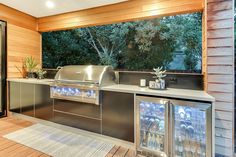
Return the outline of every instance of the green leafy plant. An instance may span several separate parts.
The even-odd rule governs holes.
[[[26,57],[23,62],[23,65],[26,71],[30,73],[35,72],[37,65],[38,67],[38,63],[35,59],[35,57],[34,59],[31,55],[30,57]]]

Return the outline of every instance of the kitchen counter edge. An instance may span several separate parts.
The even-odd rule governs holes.
[[[7,81],[14,82],[27,83],[38,84],[47,85],[51,85],[53,83],[54,79],[34,79],[20,78],[11,78],[7,79]]]

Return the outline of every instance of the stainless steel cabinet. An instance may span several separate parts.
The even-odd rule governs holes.
[[[53,116],[53,99],[50,98],[50,86],[46,85],[27,83],[13,82],[9,82],[9,95],[10,111],[23,114],[29,116],[38,118],[46,120],[52,120]]]
[[[53,120],[54,122],[82,129],[90,131],[101,134],[101,109],[100,111],[101,106],[100,105],[90,104],[82,102],[70,101],[68,100],[54,99],[54,106],[53,110],[54,112],[54,116]]]
[[[9,101],[10,111],[14,112],[19,113],[21,112],[20,101],[20,83],[16,82],[9,82]]]
[[[113,92],[107,91],[103,91],[102,94],[102,134],[124,140],[132,142],[134,142],[134,94],[129,93]]]
[[[34,117],[34,94],[35,96],[34,89],[34,84],[26,83],[20,83],[20,99],[21,109],[21,113],[25,115]]]
[[[81,129],[97,133],[101,134],[101,120],[97,119],[94,119],[86,117],[79,116],[71,114],[61,112],[57,111],[54,111],[54,115],[53,122],[54,122],[65,125]]]
[[[35,84],[34,88],[35,88],[35,106],[35,117],[38,118],[46,120],[50,120],[50,122],[53,118],[53,99],[50,98],[50,86],[47,85]]]

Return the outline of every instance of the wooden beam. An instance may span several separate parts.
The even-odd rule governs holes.
[[[96,8],[73,12],[52,16],[40,18],[38,20],[38,31],[41,32],[70,29],[73,28],[85,27],[97,25],[101,25],[134,20],[152,18],[171,15],[194,12],[202,11],[204,6],[203,3],[204,0],[197,0],[193,1],[185,0],[145,0],[147,1],[139,0],[132,0],[126,2],[105,6],[100,7]]]

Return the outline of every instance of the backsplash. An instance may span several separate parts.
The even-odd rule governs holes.
[[[190,89],[199,90],[203,90],[203,75],[201,74],[195,74],[189,73],[191,74],[179,73],[168,73],[165,79],[166,83],[166,86],[170,88]],[[119,72],[119,82],[120,84],[124,84],[139,85],[140,79],[146,79],[147,84],[147,86],[149,81],[154,81],[153,75],[149,73],[139,72]]]
[[[167,73],[167,77],[165,79],[167,88],[171,88],[188,89],[199,90],[203,90],[203,76],[202,74],[190,73]],[[153,78],[153,75],[148,72],[130,72],[124,71],[126,72],[120,71],[116,71],[118,74],[119,83],[122,84],[135,85],[139,85],[140,79],[146,79],[148,86],[148,82],[152,80],[152,81],[156,79]],[[55,69],[44,69],[48,72],[47,73],[46,77],[49,78],[53,79],[55,76],[57,72],[57,70]]]

